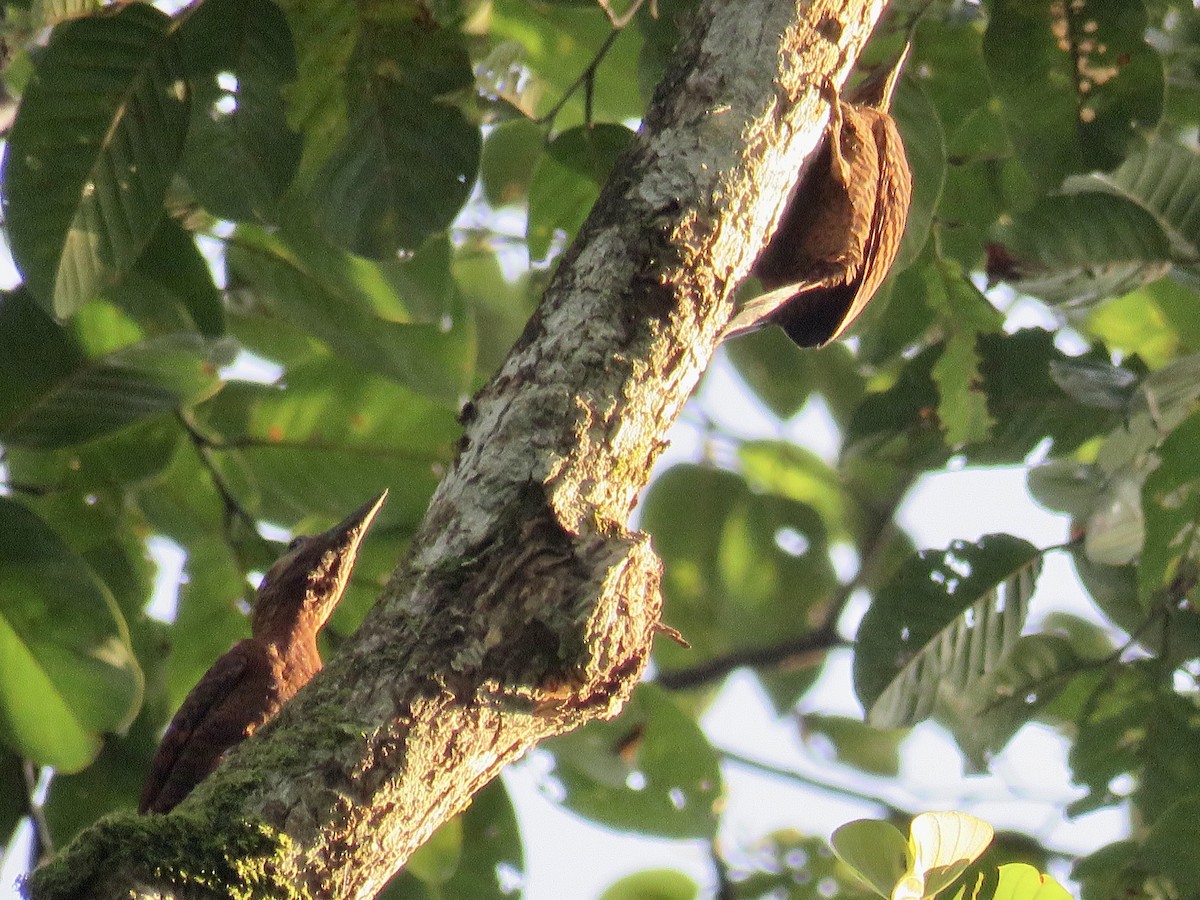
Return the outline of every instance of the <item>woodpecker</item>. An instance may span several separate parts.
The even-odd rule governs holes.
[[[171,810],[224,759],[228,751],[276,715],[280,708],[322,668],[316,636],[339,601],[349,581],[363,538],[387,496],[386,490],[324,533],[293,539],[286,554],[271,567],[258,588],[251,623],[251,638],[238,642],[209,669],[185,699],[162,737],[141,795],[139,813],[163,813]]]
[[[735,336],[777,323],[799,347],[822,346],[837,338],[863,310],[885,278],[900,246],[911,201],[911,173],[902,138],[889,112],[892,97],[910,48],[906,46],[894,63],[860,85],[847,100],[841,99],[832,84],[821,88],[832,109],[827,139],[810,168],[802,174],[776,231],[752,270],[767,292],[750,300],[726,327],[722,337]]]

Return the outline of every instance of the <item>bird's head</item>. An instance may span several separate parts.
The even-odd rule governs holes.
[[[330,529],[317,535],[296,537],[290,544],[287,553],[274,563],[259,586],[252,618],[252,634],[263,639],[281,639],[297,631],[316,632],[326,621],[341,597],[349,581],[363,538],[387,496],[386,489]]]

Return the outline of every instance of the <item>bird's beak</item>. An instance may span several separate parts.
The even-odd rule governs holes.
[[[358,547],[388,495],[388,489],[384,491],[351,513],[339,523],[320,536],[321,542],[329,546],[342,547],[356,553]]]

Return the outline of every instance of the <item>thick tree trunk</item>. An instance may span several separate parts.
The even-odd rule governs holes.
[[[31,896],[153,897],[246,894],[370,897],[427,837],[505,766],[543,738],[617,712],[642,674],[660,615],[659,566],[646,537],[624,527],[674,419],[710,360],[737,287],[773,228],[801,164],[822,133],[826,108],[818,96],[822,78],[845,79],[885,1],[705,0],[647,114],[643,128],[563,261],[539,309],[499,373],[466,410],[459,458],[438,489],[412,549],[362,628],[316,680],[168,817],[110,817],[83,834],[61,862],[33,878]]]

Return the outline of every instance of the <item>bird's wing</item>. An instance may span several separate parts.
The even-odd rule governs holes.
[[[144,813],[155,808],[156,802],[175,769],[181,754],[191,741],[196,731],[234,689],[243,675],[250,661],[251,641],[241,641],[216,661],[187,696],[170,723],[159,745],[140,798],[139,812]]]

